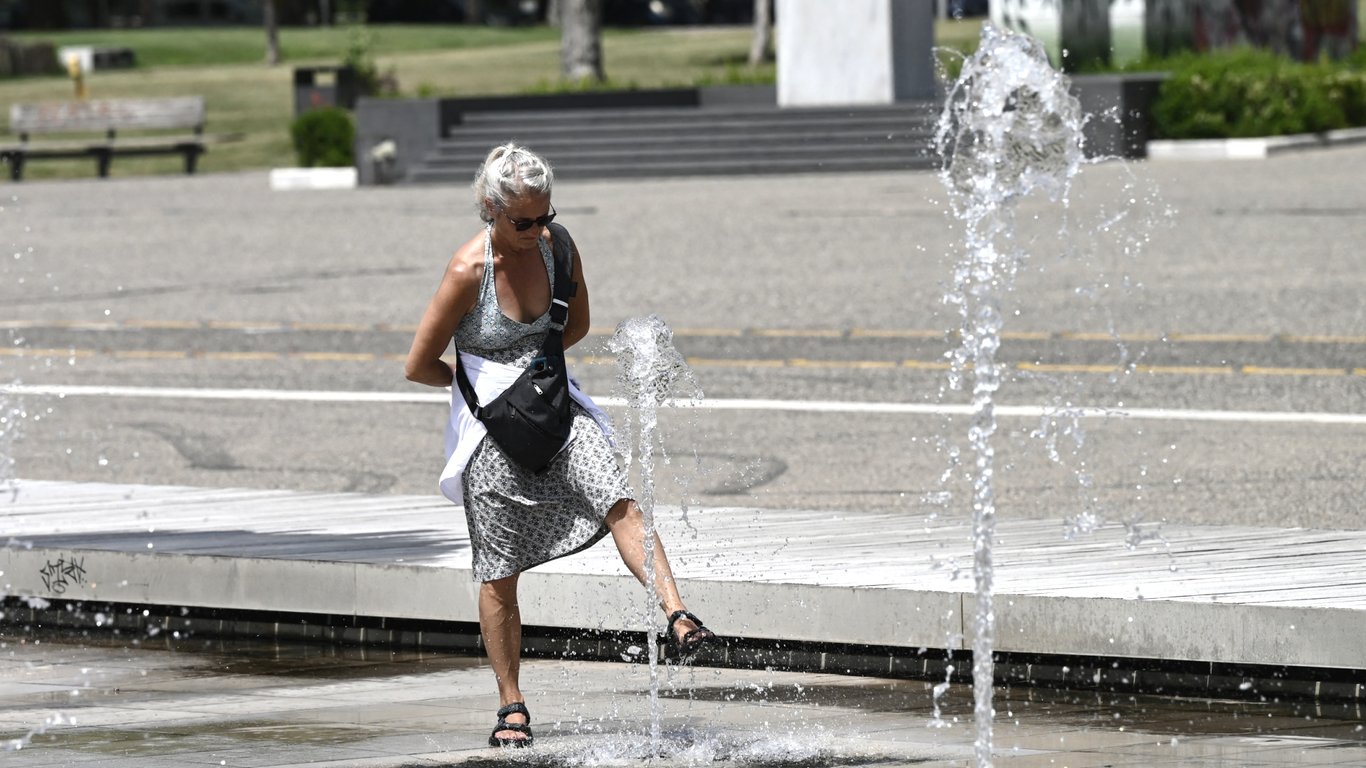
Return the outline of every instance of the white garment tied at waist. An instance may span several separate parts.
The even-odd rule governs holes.
[[[446,464],[439,478],[439,487],[443,495],[457,505],[463,505],[462,479],[464,471],[476,448],[487,434],[487,429],[470,411],[458,386],[452,384],[450,414],[445,431],[445,446]],[[494,362],[469,353],[459,352],[459,359],[481,405],[489,403],[516,381],[526,368]],[[570,398],[584,408],[611,442],[613,435],[608,416],[578,386],[572,376],[568,379]],[[571,430],[566,446],[576,438],[576,430]]]

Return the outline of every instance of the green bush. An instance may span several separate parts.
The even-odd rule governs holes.
[[[353,151],[354,127],[349,112],[335,107],[314,110],[306,113],[295,120],[291,126],[291,135],[300,167],[347,167],[353,165]]]
[[[1246,49],[1212,53],[1183,55],[1167,60],[1173,76],[1163,84],[1153,112],[1156,129],[1160,137],[1177,139],[1253,137],[1318,132],[1366,124],[1366,72],[1350,64],[1304,64],[1267,52]]]

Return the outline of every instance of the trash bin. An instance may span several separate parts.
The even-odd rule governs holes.
[[[300,115],[311,110],[327,107],[339,107],[349,110],[354,110],[359,93],[358,82],[354,68],[347,66],[318,66],[316,67],[298,67],[294,69],[294,93],[295,115]]]

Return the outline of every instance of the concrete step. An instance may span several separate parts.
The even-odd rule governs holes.
[[[407,176],[407,182],[465,184],[490,147],[513,139],[549,156],[560,178],[591,178],[868,171],[930,168],[936,164],[931,151],[937,104],[918,103],[870,108],[777,109],[771,106],[684,107],[621,109],[559,110],[551,112],[470,112]]]
[[[626,123],[648,124],[653,123],[683,124],[715,121],[760,122],[835,122],[897,120],[911,119],[932,122],[939,117],[940,106],[928,102],[884,107],[852,108],[847,107],[787,109],[772,107],[685,107],[618,109],[560,110],[550,112],[513,111],[495,112],[467,112],[462,115],[462,125],[469,127],[502,126],[510,122],[518,124],[552,122],[557,125],[588,125]]]
[[[926,154],[924,143],[908,140],[885,140],[835,143],[802,142],[794,143],[757,143],[747,146],[716,147],[698,143],[677,147],[670,144],[586,145],[563,142],[539,148],[550,156],[556,169],[588,163],[621,162],[636,163],[640,162],[712,160],[725,161],[741,160],[766,161],[784,159],[804,159],[829,160],[847,158],[919,157]],[[424,158],[424,165],[435,168],[452,166],[467,169],[483,160],[483,151],[438,151]]]
[[[909,137],[837,141],[757,141],[753,142],[719,141],[710,143],[703,141],[675,142],[646,140],[623,142],[579,142],[571,140],[556,140],[537,144],[535,148],[549,157],[556,168],[579,161],[608,159],[639,160],[695,158],[702,159],[766,159],[786,157],[825,157],[832,158],[853,156],[920,155],[929,153],[929,142]],[[486,147],[439,147],[424,157],[424,163],[435,165],[480,163],[485,156]]]
[[[781,118],[746,119],[720,118],[681,120],[606,120],[591,122],[512,120],[496,123],[467,124],[451,128],[445,138],[456,140],[497,140],[511,134],[528,139],[549,135],[575,134],[630,135],[662,132],[683,134],[702,133],[721,133],[855,131],[879,132],[894,131],[932,132],[934,121],[920,119],[910,115],[895,115],[873,119],[861,117],[833,117],[816,120],[797,120]]]
[[[842,128],[822,131],[809,130],[719,133],[706,131],[677,131],[644,133],[622,132],[566,132],[546,135],[535,139],[532,148],[555,159],[563,152],[600,149],[615,149],[619,151],[647,151],[658,147],[677,148],[701,146],[717,151],[730,150],[751,151],[768,147],[809,146],[854,146],[879,147],[906,144],[925,146],[933,139],[929,131],[897,127],[892,129],[875,130]],[[518,134],[470,138],[461,133],[459,138],[446,139],[439,143],[432,154],[438,156],[477,156],[481,161],[488,149],[511,136],[530,142],[531,138]]]
[[[935,162],[929,155],[902,154],[835,158],[818,155],[803,158],[745,159],[664,159],[647,161],[631,157],[614,158],[614,162],[589,162],[555,161],[556,176],[560,179],[677,177],[683,176],[734,175],[738,176],[764,174],[906,170],[922,170],[935,167]],[[411,171],[407,181],[414,183],[469,183],[470,164],[420,168]]]

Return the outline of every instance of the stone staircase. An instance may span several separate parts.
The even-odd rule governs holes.
[[[511,139],[547,156],[560,180],[607,178],[763,174],[927,169],[937,165],[930,141],[940,105],[924,101],[880,107],[779,109],[773,106],[640,107],[563,110],[467,112],[406,176],[409,183],[468,183],[491,147]]]

